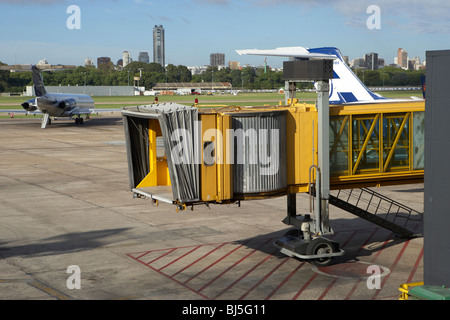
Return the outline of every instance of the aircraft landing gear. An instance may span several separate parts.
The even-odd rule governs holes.
[[[84,123],[84,119],[80,117],[76,117],[78,118],[75,118],[75,124],[78,125],[83,125]]]

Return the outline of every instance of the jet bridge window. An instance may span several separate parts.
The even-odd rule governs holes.
[[[413,170],[419,170],[424,169],[424,143],[425,139],[424,135],[425,129],[425,112],[414,112],[413,119]]]
[[[346,116],[338,116],[330,117],[330,140],[330,170],[331,174],[335,176],[342,175],[348,175],[348,171],[349,133],[349,122],[350,116],[348,115]]]
[[[404,114],[383,115],[383,154],[384,172],[391,171],[402,168],[401,169],[409,168],[409,156],[410,144],[409,119],[410,113]]]
[[[161,160],[166,158],[165,148],[164,145],[164,141],[162,136],[157,136],[156,139],[156,155],[158,160],[162,159]]]
[[[380,146],[379,131],[380,127],[379,122],[380,114],[372,115],[354,116],[352,120],[352,152],[353,154],[352,159],[352,173],[354,174],[364,172],[378,171],[380,164]]]

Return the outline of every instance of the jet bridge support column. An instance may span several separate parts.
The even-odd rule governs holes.
[[[318,167],[313,162],[310,169],[315,168],[316,175],[314,191],[317,203],[314,216],[307,214],[303,217],[297,216],[295,194],[288,194],[287,199],[288,213],[283,222],[295,228],[286,233],[284,237],[275,241],[273,245],[280,248],[280,252],[289,256],[309,260],[315,265],[322,266],[330,264],[335,257],[343,255],[344,251],[339,248],[339,244],[323,237],[332,233],[329,223],[330,174],[329,147],[329,80],[333,75],[333,60],[299,60],[295,61],[284,62],[284,77],[289,83],[289,87],[296,82],[307,80],[316,82],[318,97],[316,106],[318,111]],[[293,99],[293,93],[289,94]]]
[[[327,234],[331,233],[329,225],[329,208],[330,186],[330,175],[329,144],[329,81],[319,80],[321,81],[317,81],[317,88],[318,98],[317,102],[318,116],[318,166],[320,169],[320,189],[316,191],[319,202],[320,224],[317,223],[315,232],[319,234]]]

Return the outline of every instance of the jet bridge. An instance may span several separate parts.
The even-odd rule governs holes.
[[[313,105],[301,103],[292,96],[286,105],[253,107],[200,108],[171,103],[126,107],[122,111],[124,122],[129,170],[130,188],[136,197],[150,199],[156,204],[163,202],[174,204],[179,211],[197,205],[226,204],[249,200],[283,196],[287,196],[287,216],[284,223],[294,226],[294,230],[274,243],[284,254],[309,259],[319,265],[326,265],[336,256],[344,254],[337,244],[323,237],[334,233],[329,225],[328,204],[335,205],[368,220],[407,236],[413,235],[404,229],[393,228],[394,221],[383,223],[373,215],[364,214],[367,210],[344,204],[329,194],[330,190],[336,190],[422,182],[424,173],[424,101],[417,101],[327,106],[326,81],[322,81],[324,85],[318,104]],[[295,193],[309,193],[316,204],[312,215],[298,216],[295,211]],[[329,114],[321,114],[325,109]]]

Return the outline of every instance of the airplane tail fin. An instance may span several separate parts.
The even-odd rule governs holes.
[[[309,48],[299,47],[287,47],[268,50],[260,50],[256,49],[244,50],[237,50],[238,54],[287,57],[299,59],[333,59],[333,78],[330,82],[329,104],[334,104],[375,102],[388,99],[371,91],[362,83],[345,62],[340,50],[334,47]]]
[[[40,71],[37,67],[33,65],[31,68],[32,72],[32,76],[34,89],[36,97],[38,97],[42,96],[46,94],[46,91],[44,86],[42,77],[40,73]]]

